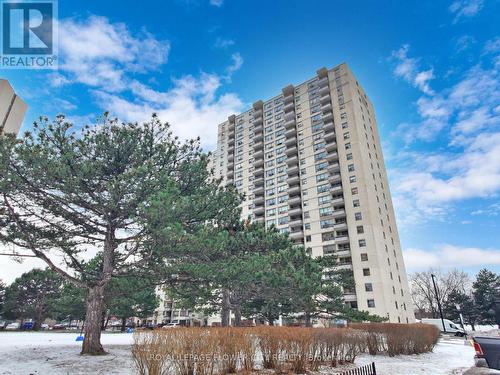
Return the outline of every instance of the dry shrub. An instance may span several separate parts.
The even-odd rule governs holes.
[[[133,359],[139,374],[142,375],[163,375],[169,373],[170,364],[167,359],[167,357],[172,349],[165,340],[163,335],[156,331],[136,331],[134,334],[134,343],[132,346],[132,353]]]
[[[439,330],[434,326],[426,324],[407,324],[385,323],[360,323],[358,324],[350,324],[350,327],[368,332],[367,344],[370,354],[375,354],[379,352],[387,352],[388,356],[393,356],[403,354],[419,354],[432,351],[437,342],[439,335]]]
[[[304,373],[310,371],[317,371],[321,365],[335,366],[354,362],[359,353],[366,352],[373,354],[384,352],[391,356],[402,354],[417,354],[433,350],[440,332],[432,325],[416,324],[368,323],[370,324],[353,324],[348,328],[321,328],[275,327],[263,326],[252,328],[177,328],[154,331],[135,332],[132,353],[138,372],[142,375],[222,375],[240,372],[251,373],[255,366],[255,356],[258,349],[262,357],[262,366],[266,369],[274,369],[276,373]]]

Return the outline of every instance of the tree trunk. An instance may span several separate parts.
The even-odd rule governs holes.
[[[222,299],[221,323],[222,327],[228,327],[230,323],[230,297],[228,289],[224,289],[222,293],[223,294]]]
[[[126,317],[122,317],[122,319],[121,332],[125,332],[126,328]]]
[[[306,312],[305,315],[305,323],[306,327],[310,327],[312,326],[311,321],[311,314],[308,312]]]
[[[88,294],[86,302],[86,314],[84,326],[84,341],[83,341],[81,354],[94,355],[99,355],[106,354],[100,342],[103,304],[104,288],[103,286],[95,286],[90,288]]]
[[[42,325],[44,319],[43,315],[44,314],[40,311],[35,314],[35,319],[33,329],[34,331],[38,331],[41,329],[41,325]]]
[[[234,313],[235,317],[234,321],[234,325],[239,327],[240,326],[241,326],[242,315],[241,314],[241,308],[239,305],[235,305],[233,308]]]

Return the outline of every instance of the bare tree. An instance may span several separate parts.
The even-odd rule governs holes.
[[[467,273],[454,269],[446,271],[439,269],[431,269],[421,272],[416,272],[410,275],[410,282],[411,294],[415,309],[416,318],[427,318],[425,317],[435,318],[439,317],[436,295],[431,276],[433,273],[436,277],[436,283],[438,291],[438,297],[442,306],[445,305],[451,293],[456,292],[469,293],[471,288],[471,281]]]

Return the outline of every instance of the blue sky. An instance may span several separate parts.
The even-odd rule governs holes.
[[[213,149],[216,136],[216,125],[230,114],[243,110],[256,100],[272,96],[289,83],[299,83],[314,75],[317,69],[347,62],[374,102],[397,214],[401,239],[409,272],[433,266],[462,268],[473,274],[483,266],[500,272],[500,75],[500,2],[483,0],[419,1],[390,2],[185,0],[139,2],[135,1],[88,1],[59,1],[59,35],[60,65],[58,71],[2,70],[0,76],[8,79],[30,106],[23,127],[25,131],[40,114],[51,116],[61,112],[77,123],[92,121],[106,109],[126,120],[142,121],[154,111],[172,124],[175,132],[182,137],[201,136],[205,149]]]

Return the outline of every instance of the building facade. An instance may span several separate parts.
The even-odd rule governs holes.
[[[312,256],[335,255],[338,260],[338,267],[353,270],[356,290],[344,290],[345,303],[355,308],[389,318],[390,322],[415,322],[407,279],[373,106],[363,89],[347,65],[342,64],[330,70],[322,67],[312,79],[295,86],[288,85],[276,96],[268,100],[255,102],[250,110],[237,115],[232,115],[218,127],[218,145],[213,157],[216,176],[223,178],[226,184],[233,184],[246,196],[241,215],[287,233],[297,243],[302,243]]]
[[[18,96],[16,94],[7,80],[0,79],[0,134],[5,133],[10,133],[17,134],[22,124],[27,107],[26,103]]]

